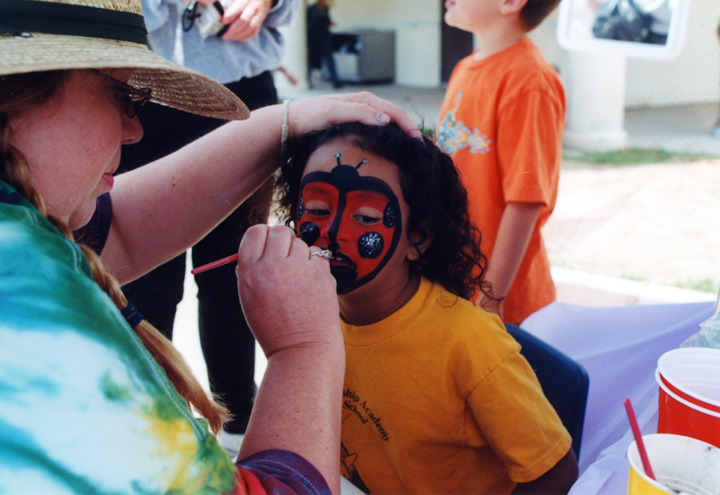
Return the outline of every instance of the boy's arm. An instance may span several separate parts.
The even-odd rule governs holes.
[[[513,492],[513,495],[528,494],[567,494],[570,489],[578,477],[578,466],[574,452],[571,448],[566,455],[554,466],[543,475],[531,482],[518,484]]]
[[[492,285],[493,295],[498,301],[480,296],[476,301],[476,305],[482,306],[485,310],[497,314],[502,318],[502,300],[507,295],[524,256],[539,215],[541,203],[532,203],[510,202],[505,207],[498,229],[498,233],[492,256],[488,263],[488,269],[484,279]]]

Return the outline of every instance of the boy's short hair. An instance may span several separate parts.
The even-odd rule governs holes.
[[[527,0],[526,4],[520,13],[520,17],[525,24],[526,32],[529,32],[539,26],[544,19],[557,7],[561,0]]]

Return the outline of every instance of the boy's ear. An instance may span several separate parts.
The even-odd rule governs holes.
[[[505,15],[510,14],[514,14],[518,13],[522,10],[529,0],[500,0],[500,12]]]
[[[406,256],[409,261],[417,261],[427,249],[433,240],[433,235],[427,227],[427,225],[423,224],[420,230],[414,230],[409,232],[408,237],[410,244]]]

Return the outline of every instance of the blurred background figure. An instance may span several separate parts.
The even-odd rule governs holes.
[[[333,25],[329,12],[329,1],[323,0],[318,0],[313,4],[307,7],[307,33],[308,55],[308,79],[312,88],[312,73],[313,69],[320,69],[322,73],[327,72],[330,81],[335,89],[342,86],[338,79],[335,64],[332,54],[333,49],[332,40],[330,29]]]

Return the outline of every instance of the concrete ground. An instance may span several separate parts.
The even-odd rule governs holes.
[[[567,159],[563,163],[556,209],[544,229],[545,237],[560,301],[589,306],[606,306],[715,300],[720,283],[720,140],[708,134],[715,120],[717,104],[709,103],[689,106],[628,110],[625,121],[630,147],[662,149],[679,153],[693,153],[715,158],[681,158],[668,163],[627,166],[598,166]],[[405,108],[421,126],[434,127],[443,95],[442,89],[421,89],[387,85],[374,85],[365,87],[347,86],[338,91],[349,92],[366,89]],[[184,300],[178,308],[175,341],[203,384],[207,380],[197,335],[196,289],[192,276],[187,274]],[[281,90],[282,98],[296,99],[334,90],[320,87],[314,90]],[[258,351],[258,381],[266,364]]]

